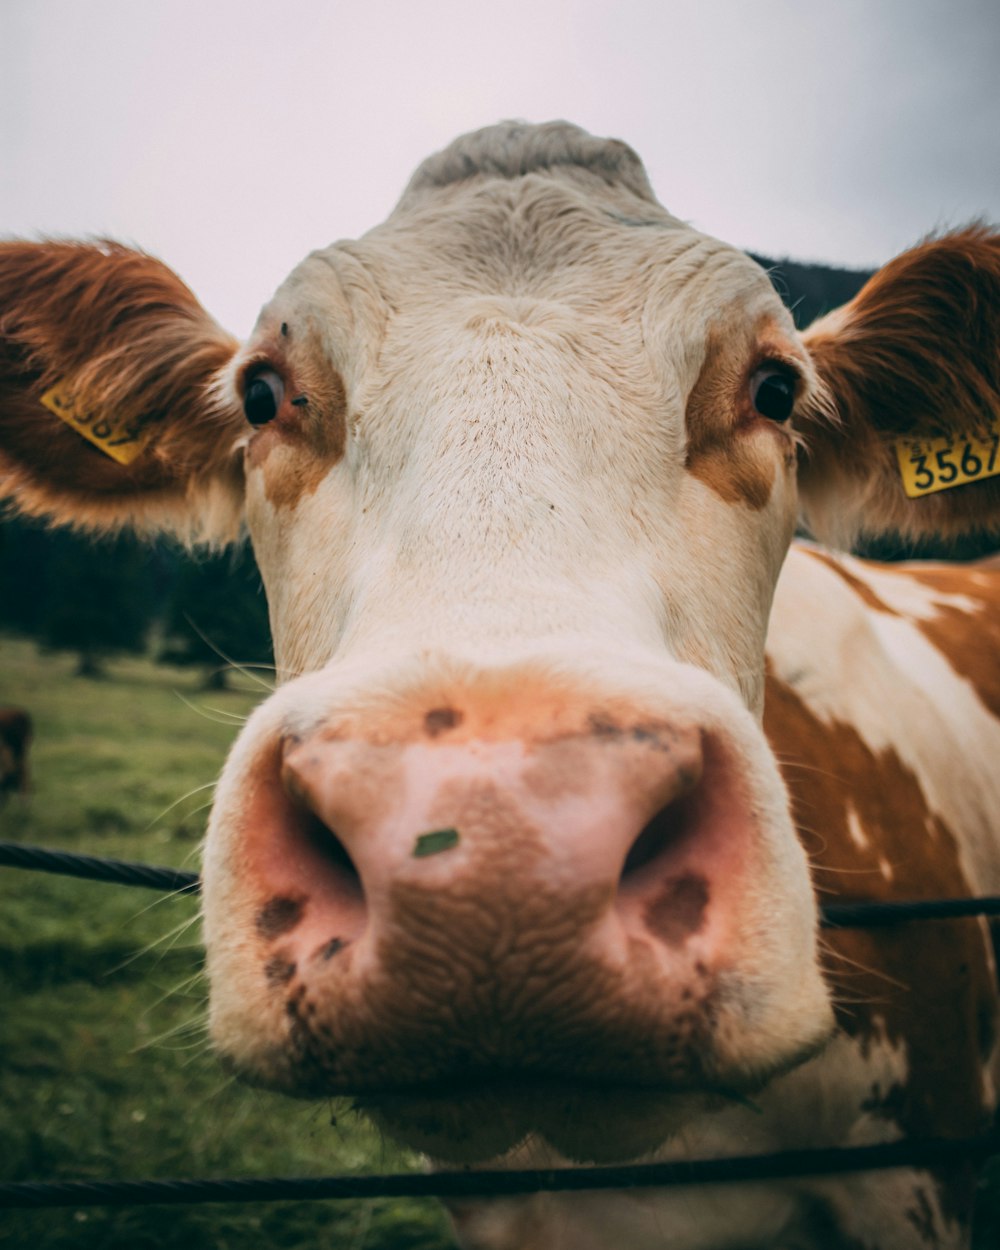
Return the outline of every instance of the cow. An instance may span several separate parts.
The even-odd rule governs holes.
[[[759,264],[662,209],[633,150],[565,123],[508,123],[465,136],[423,163],[383,225],[307,256],[265,306],[248,343],[237,344],[159,260],[112,242],[7,241],[0,251],[0,451],[4,491],[24,513],[98,532],[124,527],[222,543],[247,526],[267,589],[280,683],[243,727],[221,775],[204,849],[204,914],[212,1036],[223,1063],[248,1081],[304,1097],[349,1096],[389,1133],[441,1163],[507,1166],[712,1156],[977,1133],[992,1121],[998,1070],[996,971],[988,927],[977,919],[820,934],[820,901],[958,896],[1000,890],[1000,572],[988,566],[872,565],[845,554],[860,536],[951,537],[1000,525],[996,419],[1000,402],[1000,236],[981,223],[924,241],[880,269],[852,302],[799,333]],[[959,1247],[968,1245],[975,1175],[959,1156],[948,1166],[706,1189],[630,1191],[453,1202],[455,1233],[465,1250],[679,1250]],[[820,546],[792,541],[799,518]]]
[[[27,711],[16,707],[0,707],[0,802],[10,793],[25,794],[29,788],[28,752],[33,733],[32,721]]]

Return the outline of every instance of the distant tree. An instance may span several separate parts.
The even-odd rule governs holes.
[[[40,617],[33,632],[43,647],[75,652],[79,658],[77,673],[90,677],[102,677],[106,660],[114,654],[143,652],[155,608],[154,584],[149,551],[129,535],[95,542],[65,531],[49,534],[48,560],[44,570]]]
[[[40,628],[45,600],[48,569],[54,534],[44,523],[10,516],[0,520],[0,629],[27,635],[36,635]]]
[[[804,328],[818,317],[847,302],[854,297],[871,275],[871,271],[847,269],[823,264],[807,264],[785,259],[775,260],[750,253],[754,259],[766,269],[777,292],[789,308],[799,328]]]
[[[164,645],[159,658],[167,663],[202,667],[205,671],[205,687],[215,689],[225,689],[230,660],[238,664],[270,664],[273,658],[266,600],[261,579],[249,545],[219,555],[195,557],[181,563],[167,608],[164,626]]]

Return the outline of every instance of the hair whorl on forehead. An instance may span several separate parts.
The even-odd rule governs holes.
[[[446,148],[427,159],[417,169],[405,191],[401,203],[420,193],[481,176],[510,179],[567,166],[589,171],[610,185],[622,186],[638,197],[653,204],[658,204],[640,159],[630,146],[618,140],[599,138],[568,122],[555,121],[540,125],[509,121],[461,136]]]

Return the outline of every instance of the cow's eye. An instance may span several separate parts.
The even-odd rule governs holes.
[[[795,375],[788,370],[774,365],[764,365],[757,369],[753,375],[750,386],[751,399],[755,409],[760,415],[777,422],[784,422],[790,417],[794,406],[796,383]]]
[[[266,369],[255,374],[246,385],[243,403],[245,416],[249,423],[255,426],[263,425],[274,419],[280,409],[284,395],[284,385],[281,378],[274,370]]]

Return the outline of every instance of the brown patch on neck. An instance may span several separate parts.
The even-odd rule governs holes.
[[[1000,718],[1000,569],[981,565],[926,565],[900,570],[900,576],[908,576],[941,594],[961,596],[973,601],[970,610],[951,604],[940,604],[933,618],[916,621],[915,625],[944,657],[954,672],[972,685],[983,704],[995,716]]]
[[[805,553],[825,565],[839,577],[858,597],[868,608],[893,616],[899,615],[894,609],[885,604],[865,582],[854,575],[829,553],[805,547]]]
[[[932,617],[914,619],[913,624],[942,655],[957,676],[969,682],[986,708],[1000,719],[1000,566],[981,563],[968,565],[919,563],[905,566],[877,565],[881,574],[902,580],[909,579],[928,589],[933,603],[934,591],[944,597],[960,597],[971,602],[969,608],[946,602],[937,603]],[[898,612],[887,604],[863,580],[853,575],[835,556],[805,547],[806,553],[827,566],[849,586],[867,607],[888,615],[899,616]]]
[[[824,935],[826,975],[833,988],[840,1028],[861,1043],[863,1054],[882,1037],[905,1050],[908,1076],[902,1088],[873,1086],[864,1109],[898,1123],[907,1136],[960,1136],[985,1130],[992,1115],[982,1073],[996,1038],[997,1006],[987,931],[976,919],[890,926],[872,930],[828,930]],[[961,867],[956,834],[930,812],[918,778],[891,748],[873,751],[850,724],[822,722],[791,687],[768,674],[764,726],[789,787],[793,816],[812,864],[817,892],[822,902],[957,897],[974,893]],[[967,1197],[963,1181],[951,1174],[944,1196],[957,1211]],[[881,869],[886,862],[892,870],[891,881]]]
[[[783,463],[787,473],[794,469],[794,449],[790,436],[779,426],[768,422],[752,411],[749,395],[750,372],[767,354],[779,358],[789,355],[789,347],[776,341],[772,352],[761,351],[760,336],[777,334],[766,319],[755,336],[742,324],[711,327],[707,334],[707,350],[701,372],[689,396],[685,416],[688,443],[685,469],[727,503],[740,503],[758,512],[769,503],[776,478],[776,463]],[[777,461],[772,439],[780,439],[784,445]]]

